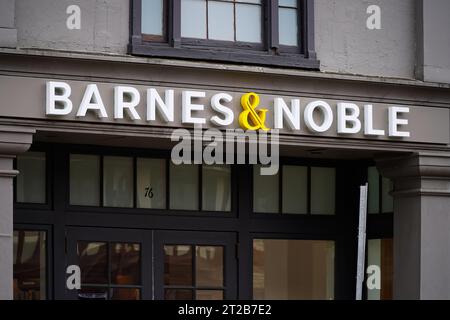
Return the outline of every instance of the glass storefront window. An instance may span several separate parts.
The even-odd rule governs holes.
[[[46,250],[46,231],[14,230],[13,237],[13,296],[14,300],[42,300],[46,299]]]
[[[17,169],[19,172],[16,182],[16,201],[20,203],[29,203],[42,204],[46,203],[46,156],[44,152],[27,152],[17,157]]]
[[[368,214],[389,213],[393,212],[393,198],[391,194],[393,188],[393,184],[391,180],[387,178],[381,176],[379,172],[375,166],[370,166],[372,167],[368,167],[368,182],[369,186],[368,195]]]
[[[253,212],[258,213],[280,213],[280,209],[283,214],[302,214],[335,215],[336,168],[330,167],[312,167],[292,165],[282,165],[282,174],[270,175],[265,176],[260,174],[260,165],[253,165]],[[279,201],[281,195],[281,205]]]
[[[133,207],[133,178],[133,158],[127,157],[105,156],[103,159],[103,205],[107,207]]]
[[[198,175],[199,165],[174,165],[171,161],[170,168],[170,209],[199,210],[199,173]]]
[[[81,288],[77,294],[79,300],[136,300],[140,299],[141,275],[141,245],[138,243],[78,241],[77,248],[78,264],[81,270]]]
[[[209,211],[231,211],[231,168],[227,165],[202,165],[202,210]]]
[[[100,202],[100,157],[96,155],[92,155],[70,154],[70,205],[99,206]]]
[[[335,213],[335,182],[336,168],[315,167],[311,167],[311,214],[331,215]]]
[[[393,239],[371,239],[367,241],[367,268],[371,273],[366,275],[366,280],[367,300],[391,300],[393,292]]]
[[[164,245],[164,284],[165,288],[164,293],[165,300],[190,300],[195,297],[198,300],[219,300],[224,298],[224,248],[220,246],[186,245]]]
[[[307,200],[308,192],[308,168],[303,166],[291,166],[287,165],[282,167],[282,213],[299,214],[304,214],[308,213],[308,204]]]
[[[253,242],[253,298],[256,299],[332,299],[334,298],[334,258],[335,252],[334,241],[318,240],[291,240],[269,239],[255,239]]]
[[[137,188],[137,208],[143,208],[166,209],[166,163],[165,159],[137,158]]]
[[[261,165],[253,165],[253,211],[261,213],[279,213],[279,174],[273,175],[261,175],[260,172]]]

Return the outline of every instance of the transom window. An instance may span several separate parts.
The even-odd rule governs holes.
[[[314,167],[294,165],[283,165],[277,175],[260,175],[260,165],[253,166],[253,212],[258,213],[308,214],[329,215],[335,215],[336,169],[332,167]]]
[[[231,212],[231,167],[227,165],[175,165],[167,159],[117,156],[106,156],[83,154],[70,154],[70,204],[81,206],[95,206],[129,208],[214,211]]]
[[[296,66],[308,68],[318,68],[318,63],[315,59],[313,40],[313,0],[133,0],[133,32],[131,49],[133,54],[144,55],[226,61],[289,66]]]

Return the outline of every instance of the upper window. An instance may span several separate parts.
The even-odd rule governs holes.
[[[318,63],[315,59],[313,40],[313,0],[133,0],[133,32],[131,50],[133,54],[144,55],[238,62],[271,65],[292,66],[308,68],[318,68]]]

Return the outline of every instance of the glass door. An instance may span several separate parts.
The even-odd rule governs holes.
[[[174,231],[156,231],[154,239],[155,271],[155,299],[168,300],[212,300],[237,299],[237,291],[236,287],[237,281],[236,234],[220,232],[196,232]]]
[[[91,300],[129,300],[152,299],[151,274],[151,244],[147,233],[141,230],[133,230],[98,228],[72,227],[67,230],[67,266],[72,265],[79,266],[80,270],[81,289],[66,290],[68,299]]]

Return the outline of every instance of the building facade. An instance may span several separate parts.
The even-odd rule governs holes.
[[[449,2],[444,0],[360,0],[109,0],[0,0],[0,299],[355,299],[360,185],[369,182],[365,299],[450,299],[450,73]],[[238,149],[228,152],[232,161],[212,164],[201,161],[176,166],[171,160],[174,130],[181,129],[206,153],[211,135],[242,129],[280,131],[271,150],[279,150],[279,172],[264,176],[259,164],[237,163]]]

